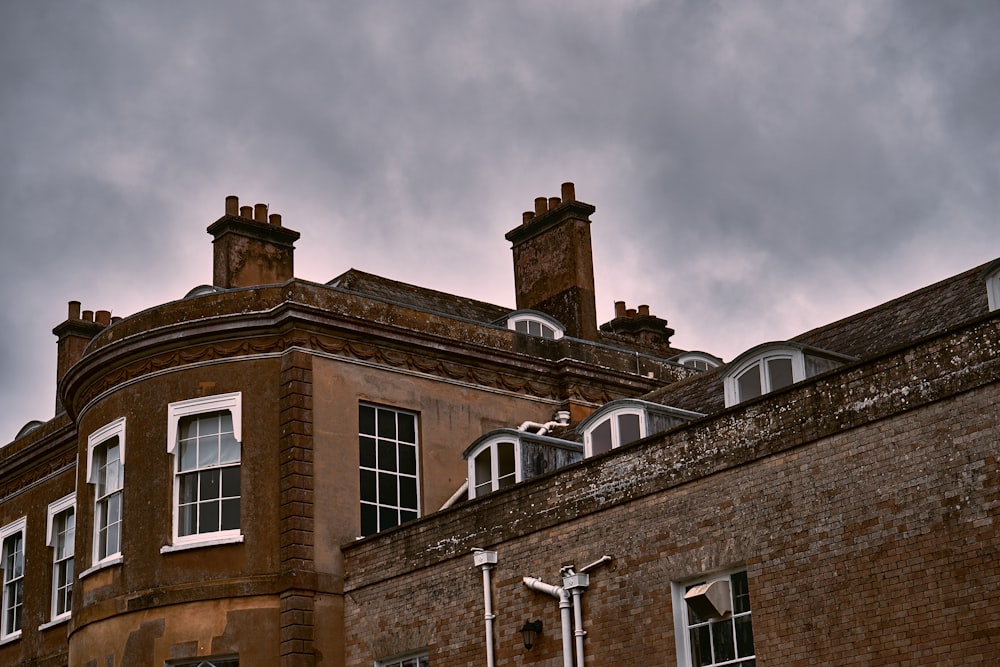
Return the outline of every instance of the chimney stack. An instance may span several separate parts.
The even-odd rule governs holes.
[[[280,214],[274,213],[268,214],[268,204],[259,203],[254,206],[240,206],[238,197],[231,195],[225,199],[225,215],[206,229],[213,237],[213,285],[224,289],[284,283],[294,277],[294,266],[293,261],[294,243],[301,235],[297,232],[282,226]]]
[[[112,322],[109,311],[97,311],[97,322],[93,311],[88,310],[81,312],[81,303],[77,301],[68,301],[68,319],[55,327],[52,332],[57,338],[57,375],[56,382],[58,386],[70,368],[76,363],[82,359],[86,347],[93,338]],[[55,410],[57,415],[65,411],[57,392]]]
[[[589,216],[596,210],[594,206],[576,200],[575,187],[572,183],[563,183],[560,197],[536,197],[533,210],[522,214],[522,224],[506,234],[505,238],[512,242],[517,309],[533,309],[554,317],[566,327],[566,335],[592,341],[598,339],[591,237]]]

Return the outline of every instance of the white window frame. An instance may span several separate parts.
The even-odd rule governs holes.
[[[516,311],[508,316],[507,323],[507,328],[514,331],[518,331],[517,326],[520,323],[526,323],[525,325],[529,330],[518,332],[527,335],[531,335],[545,339],[556,340],[560,339],[564,336],[565,328],[558,321],[539,312],[531,311]],[[531,323],[537,325],[541,331],[537,334],[531,333],[530,328]],[[547,336],[543,333],[547,331],[550,332],[552,336]]]
[[[521,444],[518,438],[507,435],[502,435],[485,441],[478,446],[468,454],[467,459],[469,486],[469,498],[481,497],[500,490],[499,461],[499,444],[509,444],[513,446],[514,456],[514,463],[513,484],[522,481],[521,456],[520,458]],[[485,484],[476,477],[476,458],[486,450],[490,451],[491,472],[489,478],[491,490],[478,493],[478,486]],[[504,476],[505,479],[512,476],[509,474]]]
[[[24,590],[26,563],[26,516],[21,518],[0,528],[0,569],[3,573],[0,598],[0,644],[21,638],[24,619],[23,613],[24,605]],[[6,546],[7,540],[19,534],[21,539],[20,552],[20,571],[8,572]],[[12,589],[15,593],[14,607],[20,607],[21,615],[16,628],[10,627],[13,622],[11,618],[10,597]]]
[[[239,664],[239,660],[238,655],[226,655],[222,656],[208,656],[191,659],[171,660],[165,663],[167,667],[234,667]]]
[[[46,525],[47,546],[53,549],[53,562],[51,592],[50,625],[70,618],[72,612],[70,604],[63,612],[58,610],[61,591],[59,587],[59,577],[61,566],[68,562],[70,580],[68,586],[70,597],[75,576],[75,552],[74,538],[68,540],[69,553],[64,553],[61,559],[58,549],[58,540],[55,532],[56,524],[56,517],[68,510],[73,509],[74,525],[73,533],[75,537],[76,503],[76,494],[72,493],[48,505]]]
[[[991,312],[1000,309],[1000,265],[986,276],[985,280],[986,284],[989,310]]]
[[[379,660],[375,662],[375,667],[429,667],[429,654],[426,650],[421,652],[415,652],[390,658],[386,660]]]
[[[739,385],[739,378],[754,367],[758,367],[760,373],[761,391],[761,397],[772,391],[770,375],[766,370],[768,361],[780,359],[791,359],[792,375],[792,384],[799,382],[806,378],[804,356],[801,350],[784,348],[772,348],[741,361],[739,365],[727,370],[724,379],[724,395],[726,408],[751,399],[744,399],[740,396]]]
[[[172,459],[171,463],[173,482],[171,544],[161,547],[161,554],[193,548],[243,542],[242,523],[243,498],[242,493],[243,454],[242,423],[242,391],[224,394],[214,395],[189,399],[168,404],[167,409],[168,414],[166,452]],[[182,475],[177,468],[179,462],[176,451],[179,440],[179,424],[184,417],[196,417],[226,411],[231,413],[233,428],[233,436],[240,446],[241,492],[240,500],[241,510],[241,521],[240,528],[187,535],[183,536],[179,535],[180,516],[179,505],[180,479]]]
[[[616,409],[603,414],[593,423],[587,426],[583,433],[584,439],[585,457],[589,458],[594,455],[592,437],[595,430],[610,419],[611,435],[611,450],[616,449],[622,445],[619,423],[619,417],[626,415],[637,415],[639,419],[639,440],[647,436],[647,418],[646,411],[640,407],[629,406]]]
[[[88,437],[87,460],[87,483],[94,485],[93,537],[92,542],[92,567],[80,574],[81,578],[97,569],[122,562],[122,550],[124,510],[124,477],[126,446],[126,418],[122,417],[95,431]],[[102,499],[97,497],[98,487],[97,471],[94,466],[94,453],[97,448],[107,443],[116,436],[118,440],[120,473],[119,487],[111,493],[121,493],[118,524],[118,551],[107,553],[103,558],[99,558],[100,548],[100,523],[98,519],[98,506]],[[104,498],[111,497],[108,493]]]
[[[746,567],[739,567],[734,569],[726,570],[686,580],[682,582],[671,582],[674,623],[674,629],[676,644],[677,665],[681,667],[693,667],[693,659],[690,640],[687,603],[684,597],[687,588],[693,584],[724,579],[729,580],[730,592],[730,599],[732,599],[732,576],[738,574],[746,574]],[[708,667],[715,667],[719,665],[726,665],[739,666],[742,662],[756,660],[755,653],[751,656],[741,656],[731,660],[711,663]],[[751,595],[751,603],[749,611],[734,614],[732,610],[726,615],[731,618],[744,617],[750,617],[752,627],[753,609]]]
[[[376,478],[375,501],[367,500],[360,496],[365,492],[359,487],[359,514],[363,511],[365,506],[376,508],[376,531],[368,534],[375,534],[422,516],[421,497],[422,486],[421,481],[421,449],[420,416],[419,412],[362,401],[359,405],[358,439],[359,447],[359,485],[363,472],[374,472]],[[361,451],[361,438],[374,438],[377,444],[379,440],[392,440],[395,444],[395,453],[397,464],[400,441],[397,434],[394,438],[381,438],[361,433],[360,414],[361,407],[375,410],[376,430],[378,423],[378,411],[385,411],[412,416],[414,423],[414,443],[403,443],[415,447],[415,469],[413,474],[400,472],[398,464],[395,471],[385,468],[377,459],[374,467],[365,465],[360,461]],[[400,478],[413,478],[416,491],[416,507],[403,507],[399,482]],[[378,485],[382,475],[393,475],[396,480],[396,505],[382,501],[384,497]],[[382,526],[382,508],[396,510],[397,522],[392,526]],[[413,512],[417,516],[402,520],[401,515],[404,511],[408,513]],[[363,534],[363,520],[359,515],[359,533]]]

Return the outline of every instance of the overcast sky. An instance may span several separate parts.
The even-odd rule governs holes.
[[[538,196],[557,196],[562,181],[575,181],[578,198],[598,207],[592,219],[599,319],[611,319],[615,300],[647,305],[675,329],[674,345],[730,358],[759,342],[785,339],[1000,256],[1000,2],[889,1],[487,2],[46,1],[0,0],[0,208],[0,317],[6,341],[0,350],[0,443],[10,441],[24,422],[53,416],[56,346],[51,329],[66,318],[68,300],[123,316],[182,297],[192,286],[211,282],[211,239],[204,229],[224,213],[224,196],[236,193],[244,204],[265,202],[302,236],[296,251],[296,276],[323,283],[351,268],[503,305],[514,305],[511,252],[504,237]]]

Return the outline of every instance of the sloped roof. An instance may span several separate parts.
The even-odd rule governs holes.
[[[389,279],[352,268],[325,284],[388,302],[396,302],[419,310],[437,313],[483,323],[492,323],[510,313],[512,309],[413,285]]]
[[[790,341],[864,359],[871,358],[947,329],[958,324],[987,314],[989,310],[984,276],[992,262],[974,268],[862,312],[798,335]],[[692,376],[646,395],[644,399],[671,406],[710,414],[724,409],[724,394],[722,377],[727,365],[707,372]]]

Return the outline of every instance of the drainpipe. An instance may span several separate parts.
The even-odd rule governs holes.
[[[467,478],[463,483],[456,491],[441,507],[438,511],[446,509],[452,506],[462,498],[466,496],[468,491],[468,480]]]
[[[574,618],[574,630],[577,667],[584,667],[584,638],[587,632],[583,629],[582,606],[582,599],[583,593],[589,585],[589,575],[584,573],[574,573],[571,568],[566,568],[563,578],[563,588],[571,593]]]
[[[487,667],[495,667],[494,629],[493,625],[495,617],[492,607],[490,571],[494,568],[497,562],[497,552],[473,548],[475,566],[482,568],[483,582],[485,615],[487,658]]]
[[[535,577],[524,577],[522,581],[525,585],[533,590],[547,594],[558,599],[561,617],[563,656],[563,667],[573,667],[573,651],[571,611],[573,604],[569,593],[564,588],[548,584]]]

